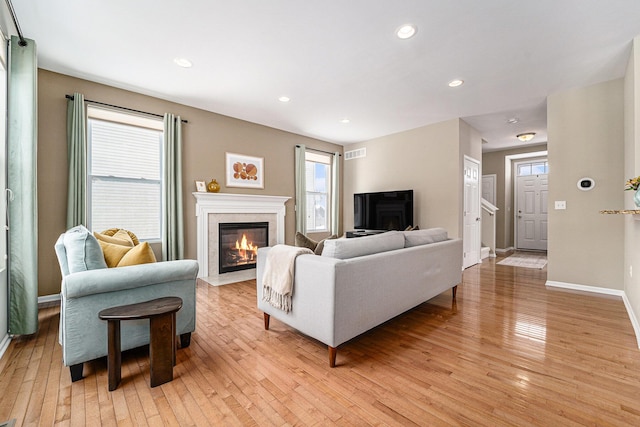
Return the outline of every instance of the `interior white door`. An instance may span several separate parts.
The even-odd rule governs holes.
[[[464,163],[464,204],[463,221],[464,225],[463,236],[463,250],[464,254],[463,263],[463,268],[467,268],[480,262],[481,239],[480,192],[480,163],[474,159],[465,156]]]
[[[517,240],[516,249],[547,250],[547,218],[548,210],[547,206],[548,198],[548,174],[520,176],[516,177],[517,185],[517,208],[516,212]]]

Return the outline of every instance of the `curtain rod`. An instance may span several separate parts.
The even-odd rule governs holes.
[[[10,13],[19,38],[19,42],[18,44],[23,47],[28,45],[26,44],[28,44],[23,35],[12,4],[10,0],[6,0],[6,3],[8,7]]]
[[[331,152],[323,150],[307,147],[305,147],[307,150],[319,152],[327,154],[331,154],[331,155],[335,154],[335,152]],[[301,147],[300,145],[296,145],[296,147],[300,148]],[[342,156],[342,154],[338,153],[338,156]]]
[[[85,98],[85,102],[87,102],[105,106],[116,108],[124,110],[143,114],[157,117],[164,118],[164,116],[159,114],[147,112],[143,111],[115,105],[86,99]],[[64,96],[70,100],[74,99],[74,95],[68,95],[68,94]],[[188,121],[184,119],[180,119],[182,123],[188,123]]]

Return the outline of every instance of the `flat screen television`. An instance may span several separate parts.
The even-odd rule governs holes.
[[[354,194],[354,228],[364,230],[404,230],[408,226],[413,225],[413,190],[403,190],[401,191],[390,191],[370,193],[364,193]]]

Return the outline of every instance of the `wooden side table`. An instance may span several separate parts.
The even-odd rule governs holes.
[[[151,388],[173,380],[173,369],[176,359],[176,313],[183,305],[182,299],[178,297],[164,297],[144,302],[108,308],[99,312],[99,318],[108,322],[108,365],[109,391],[116,390],[121,380],[121,349],[120,322],[124,320],[145,319],[150,319],[150,378]]]

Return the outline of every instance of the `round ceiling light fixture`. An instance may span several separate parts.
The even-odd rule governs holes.
[[[290,98],[286,96],[281,96],[277,99],[281,102],[286,103],[290,101]]]
[[[454,88],[454,87],[458,87],[464,84],[464,81],[460,79],[454,79],[448,83],[448,86]]]
[[[350,119],[346,118],[344,118],[340,120],[341,123],[346,124],[350,123]]]
[[[416,34],[417,30],[416,26],[412,24],[406,24],[401,26],[396,30],[396,34],[398,38],[403,39],[408,39],[412,37]]]
[[[526,132],[528,133],[523,133],[519,134],[516,136],[519,140],[523,142],[527,142],[531,140],[535,137],[536,133],[534,132]]]
[[[185,58],[176,58],[173,60],[175,64],[183,68],[189,68],[193,65],[191,61]]]

